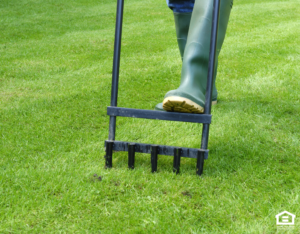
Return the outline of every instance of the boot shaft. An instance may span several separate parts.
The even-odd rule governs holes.
[[[180,52],[180,54],[183,61],[184,50],[186,45],[188,34],[190,23],[192,13],[179,13],[173,12],[174,16],[175,26],[177,38],[178,45]]]

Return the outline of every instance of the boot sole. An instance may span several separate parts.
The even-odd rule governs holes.
[[[163,102],[163,109],[167,111],[179,112],[188,113],[196,113],[200,114],[204,112],[204,108],[192,101],[186,98],[175,96],[172,96],[165,98]]]

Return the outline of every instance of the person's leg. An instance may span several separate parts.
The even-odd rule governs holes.
[[[187,40],[188,32],[191,18],[192,12],[194,5],[194,0],[184,0],[186,1],[178,0],[167,0],[168,7],[173,11],[175,26],[178,45],[182,61],[185,47]],[[162,104],[163,103],[160,103],[155,106],[155,110],[164,111]]]
[[[168,111],[172,111],[194,113],[203,113],[204,109],[205,95],[207,79],[210,42],[212,21],[212,16],[213,0],[196,0],[191,19],[187,41],[184,52],[182,72],[181,77],[181,83],[178,89],[170,91],[166,94],[163,103],[163,108]],[[217,47],[217,57],[219,53],[224,40],[227,26],[232,5],[232,0],[221,0],[220,16],[219,21]],[[216,88],[214,86],[213,101],[216,100],[217,96]],[[215,72],[214,81],[216,76],[216,68]]]

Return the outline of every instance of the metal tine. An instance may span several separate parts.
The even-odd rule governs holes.
[[[158,146],[154,145],[152,146],[151,147],[151,161],[152,173],[153,173],[157,171],[157,166],[158,150]]]
[[[111,168],[112,166],[112,162],[113,146],[113,141],[107,141],[106,144],[106,148],[105,163],[105,168]]]
[[[174,157],[173,166],[173,170],[174,174],[176,171],[176,174],[179,174],[180,170],[180,164],[181,152],[181,148],[175,148],[174,151]]]
[[[201,176],[203,172],[204,162],[204,152],[202,152],[199,150],[197,155],[197,159],[196,174],[200,176]]]
[[[128,144],[128,168],[130,169],[134,169],[135,159],[135,145],[134,143],[132,144]]]

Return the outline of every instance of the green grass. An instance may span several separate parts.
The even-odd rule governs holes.
[[[127,156],[125,152],[114,153],[112,170],[104,169],[104,142],[108,137],[108,118],[106,108],[110,102],[110,94],[116,1],[104,0],[61,0],[22,0],[18,1],[2,0],[0,4],[0,134],[0,233],[285,233],[300,233],[300,173],[300,101],[300,33],[300,1],[256,0],[235,0],[224,45],[220,57],[217,85],[219,93],[218,104],[212,108],[213,122],[211,126],[209,146],[210,154],[205,163],[204,174],[200,178],[195,175],[195,159],[182,159],[181,175],[172,174],[172,157],[159,156],[158,173],[151,174],[149,154],[136,154],[136,170],[127,170]],[[125,3],[119,95],[119,106],[144,109],[151,109],[162,100],[166,92],[177,87],[180,79],[181,61],[176,41],[172,14],[163,1],[155,0],[146,1],[130,0]],[[201,125],[184,123],[122,118],[118,118],[116,139],[121,140],[199,148]],[[285,210],[296,215],[295,228],[288,230],[276,230],[275,215]],[[103,177],[100,182],[94,174]]]

